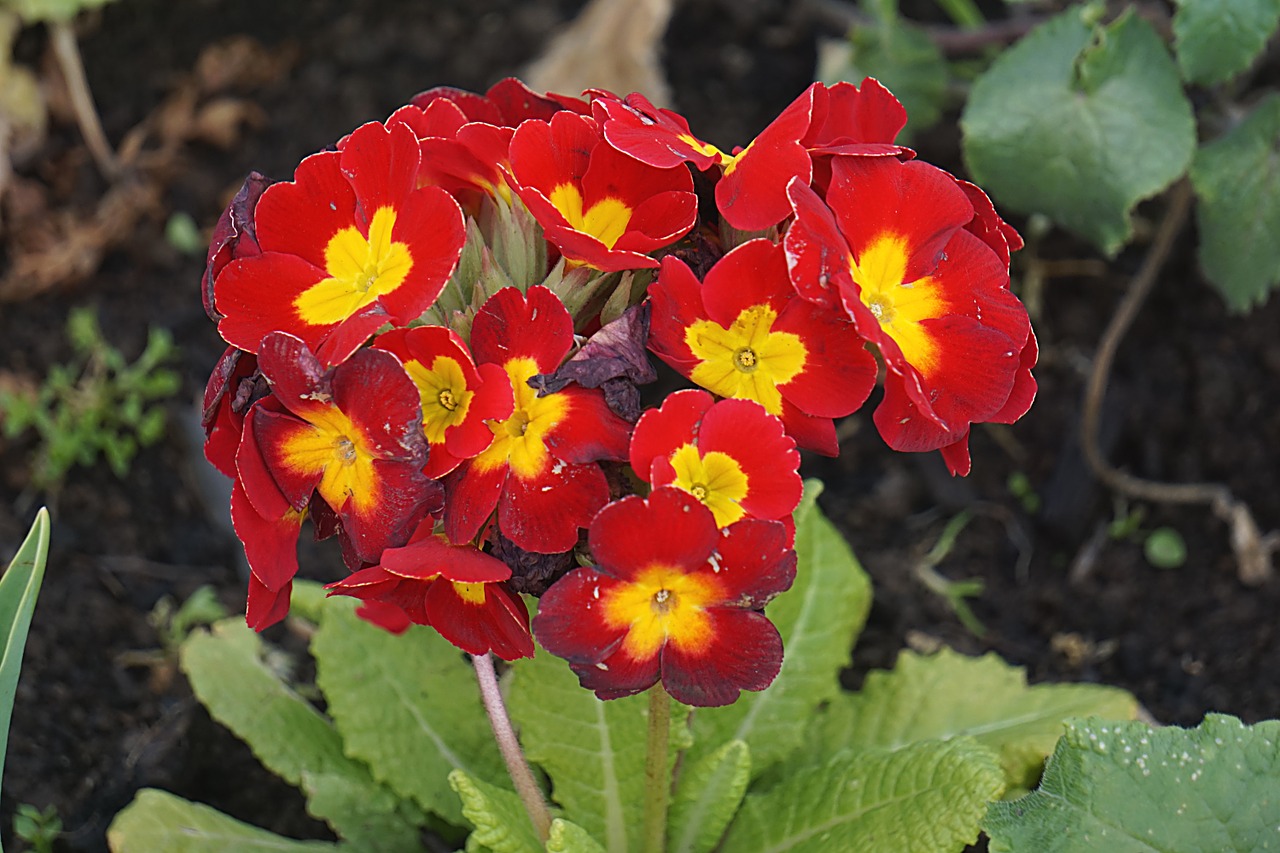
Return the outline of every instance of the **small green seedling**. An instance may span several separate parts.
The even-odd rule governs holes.
[[[156,442],[164,433],[166,418],[164,407],[153,405],[174,395],[181,385],[178,373],[164,366],[177,353],[170,334],[162,329],[152,329],[142,355],[132,364],[104,338],[92,309],[75,309],[68,318],[67,333],[77,356],[70,363],[51,367],[41,387],[29,392],[0,391],[0,426],[6,438],[15,438],[30,430],[36,433],[38,442],[31,477],[33,487],[56,494],[73,465],[92,466],[102,455],[116,475],[124,478],[138,449]]]
[[[62,821],[55,807],[51,805],[42,811],[34,806],[26,803],[17,806],[13,820],[14,836],[28,843],[33,853],[52,853],[54,841],[61,835],[63,827]]]

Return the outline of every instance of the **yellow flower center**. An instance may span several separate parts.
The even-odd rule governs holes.
[[[902,236],[886,233],[873,240],[861,253],[857,260],[850,258],[850,269],[863,303],[880,324],[883,331],[897,343],[906,361],[917,370],[927,375],[935,371],[939,361],[937,342],[920,321],[945,315],[946,307],[940,288],[932,278],[926,277],[913,282],[904,282],[907,263],[907,242]]]
[[[306,428],[297,429],[283,444],[280,457],[287,468],[304,475],[313,475],[319,471],[324,472],[316,489],[327,504],[340,511],[350,499],[359,513],[371,508],[378,498],[374,458],[366,440],[347,415],[336,409],[327,408],[311,417]]]
[[[407,363],[405,369],[418,387],[423,415],[423,432],[429,443],[438,444],[444,442],[446,429],[465,421],[474,392],[467,389],[465,375],[458,361],[448,356],[438,356],[433,359],[429,368],[415,359]]]
[[[338,231],[325,246],[325,267],[329,277],[318,282],[297,296],[293,304],[299,317],[310,325],[332,325],[344,320],[400,286],[414,264],[406,243],[391,240],[397,212],[391,207],[382,207],[376,211],[370,223],[367,239],[354,225]]]
[[[571,228],[596,238],[611,250],[624,233],[633,213],[632,209],[619,199],[610,197],[599,200],[584,211],[584,200],[578,187],[569,182],[554,187],[549,199],[565,218]]]
[[[532,358],[521,357],[508,361],[505,367],[513,389],[514,407],[512,414],[503,421],[491,419],[487,422],[494,435],[494,441],[487,450],[476,457],[473,463],[478,471],[486,471],[507,463],[515,475],[523,479],[534,478],[541,474],[547,465],[550,457],[544,438],[569,412],[569,403],[563,395],[553,394],[538,398],[536,391],[527,384],[527,380],[539,372],[536,362]]]
[[[672,484],[690,493],[712,511],[717,527],[723,528],[740,519],[746,513],[738,503],[749,493],[749,480],[734,457],[719,451],[711,451],[703,456],[693,444],[684,444],[671,455],[670,460],[676,476]]]
[[[629,630],[621,648],[631,659],[648,660],[668,641],[681,648],[696,650],[704,647],[711,634],[710,623],[704,609],[722,598],[719,584],[711,576],[686,574],[677,568],[663,565],[653,565],[640,572],[633,582],[616,586],[604,600],[604,618],[611,628],[628,626]]]
[[[710,320],[697,320],[686,329],[685,342],[695,356],[701,360],[691,373],[692,381],[722,397],[756,400],[771,414],[780,415],[782,397],[776,386],[787,383],[804,369],[807,359],[806,349],[801,339],[793,333],[771,331],[778,313],[766,303],[743,310],[728,329]]]

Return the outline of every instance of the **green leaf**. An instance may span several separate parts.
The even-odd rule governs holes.
[[[1233,311],[1245,311],[1266,301],[1270,290],[1280,282],[1280,244],[1274,237],[1280,230],[1280,95],[1273,93],[1260,102],[1247,118],[1223,137],[1200,148],[1191,171],[1192,184],[1198,197],[1197,220],[1200,238],[1199,261],[1206,275]]]
[[[682,772],[669,810],[667,853],[708,853],[714,849],[740,806],[750,779],[750,756],[748,746],[742,741],[731,741],[716,751],[705,756]]]
[[[870,581],[841,536],[815,505],[821,484],[814,480],[807,481],[805,497],[795,514],[798,563],[796,580],[792,588],[770,603],[765,612],[781,633],[785,651],[781,673],[768,689],[758,693],[744,692],[735,704],[721,708],[699,709],[694,715],[695,753],[704,754],[731,740],[744,740],[750,748],[753,776],[757,776],[798,747],[804,739],[804,724],[818,706],[839,694],[838,672],[849,664],[854,639],[865,623],[871,600]]]
[[[329,720],[293,691],[263,662],[263,642],[239,617],[215,623],[211,632],[193,632],[181,646],[181,667],[190,680],[193,691],[212,716],[246,742],[265,767],[308,794],[308,812],[326,821],[340,837],[362,842],[363,849],[385,851],[410,851],[419,849],[417,826],[398,811],[399,800],[391,791],[375,782],[366,767],[344,755],[342,739]]]
[[[1006,664],[994,652],[974,659],[945,648],[934,656],[902,651],[892,671],[871,671],[859,693],[843,693],[826,709],[810,737],[809,757],[816,762],[833,750],[855,748],[896,750],[920,741],[972,736],[999,756],[1009,785],[1030,786],[1039,776],[1045,757],[1053,750],[1067,718],[1091,715],[1130,719],[1137,711],[1137,701],[1123,689],[1087,684],[1047,684],[1028,687],[1023,669]]]
[[[546,846],[547,853],[605,853],[605,850],[594,837],[587,833],[585,829],[571,822],[558,818],[552,821],[548,840]]]
[[[467,842],[467,849],[471,850],[479,844],[495,853],[541,853],[543,848],[519,797],[515,792],[472,778],[462,771],[454,770],[448,776],[448,782],[461,800],[463,816],[475,827]]]
[[[648,694],[603,702],[583,687],[564,661],[540,649],[532,660],[517,661],[509,675],[508,706],[529,760],[541,766],[551,778],[553,799],[565,810],[566,817],[580,825],[610,851],[640,850],[644,801],[648,706]],[[688,747],[688,708],[672,702],[671,752]]]
[[[1175,0],[1178,8],[1173,20],[1174,44],[1179,64],[1187,81],[1206,85],[1223,82],[1248,68],[1259,55],[1280,22],[1280,0]]]
[[[166,792],[153,789],[142,789],[133,802],[116,816],[107,831],[107,841],[112,853],[225,853],[232,850],[242,853],[303,853],[307,851],[336,851],[350,848],[326,842],[292,840],[243,823],[208,806],[191,802]]]
[[[13,705],[20,675],[23,654],[34,609],[47,564],[50,530],[49,512],[45,507],[38,511],[31,528],[0,580],[0,639],[3,643],[0,653],[0,772],[3,768]]]
[[[1177,71],[1161,39],[1145,21],[1128,11],[1110,26],[1089,26],[1075,7],[1037,28],[1000,56],[975,83],[961,119],[965,161],[974,179],[989,190],[998,203],[1026,213],[1042,213],[1098,245],[1112,256],[1131,236],[1130,210],[1139,201],[1163,190],[1186,171],[1196,143],[1194,119]]]
[[[790,775],[764,794],[749,794],[722,847],[723,853],[802,853],[892,850],[896,853],[943,853],[960,850],[977,839],[979,824],[987,804],[1004,790],[1003,775],[992,753],[968,737],[949,740],[917,743],[897,751],[838,752],[824,765],[806,768]]]
[[[56,23],[71,21],[80,11],[102,7],[113,0],[6,0],[5,4],[18,14],[27,25],[42,22]]]
[[[924,31],[896,14],[896,9],[881,13],[873,12],[873,23],[851,29],[847,40],[823,47],[819,55],[818,78],[829,84],[844,80],[860,85],[865,77],[874,77],[891,90],[907,110],[909,120],[901,138],[905,139],[936,124],[941,117],[950,71],[940,50]]]
[[[458,650],[429,628],[414,626],[398,637],[355,616],[355,601],[330,598],[310,647],[317,663],[317,682],[326,696],[328,708],[349,755],[368,764],[374,778],[453,824],[462,824],[462,810],[448,783],[448,773],[458,768],[473,778],[491,781],[505,778],[505,768],[495,745],[470,664]]]
[[[1040,788],[1020,800],[992,804],[983,827],[991,837],[991,852],[1068,853],[1174,851],[1181,853],[1243,853],[1280,848],[1280,721],[1270,720],[1247,728],[1236,718],[1210,713],[1197,729],[1153,728],[1138,722],[1115,723],[1093,719],[1071,722],[1047,765]]]

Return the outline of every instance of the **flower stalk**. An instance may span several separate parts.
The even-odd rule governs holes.
[[[495,738],[513,783],[540,841],[545,844],[550,834],[551,816],[546,802],[516,737],[501,694],[491,654],[471,655],[484,706],[488,715]]]
[[[669,768],[669,737],[671,717],[671,697],[659,682],[648,691],[649,703],[646,769],[646,792],[644,812],[644,833],[643,850],[647,853],[660,853],[664,851],[671,782]]]

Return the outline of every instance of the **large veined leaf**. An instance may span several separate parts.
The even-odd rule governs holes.
[[[725,853],[847,853],[851,851],[891,850],[895,853],[949,853],[976,841],[987,802],[998,797],[1004,789],[1003,775],[994,754],[968,737],[944,741],[921,742],[897,751],[839,752],[824,765],[800,769],[763,794],[749,794],[721,849]]]
[[[1265,301],[1271,289],[1280,281],[1280,245],[1275,236],[1280,233],[1280,95],[1272,94],[1261,101],[1245,120],[1221,138],[1203,147],[1198,153],[1190,174],[1198,199],[1197,214],[1200,243],[1199,257],[1202,269],[1232,309],[1241,312]]]
[[[398,637],[355,616],[355,601],[334,598],[328,602],[310,647],[317,663],[317,679],[348,754],[368,764],[373,776],[403,796],[454,824],[462,825],[462,809],[448,782],[448,773],[457,768],[476,780],[497,781],[507,778],[493,738],[472,669],[462,653],[429,628],[414,626]]]
[[[565,662],[540,649],[532,660],[521,660],[513,666],[508,684],[508,707],[529,760],[541,766],[552,780],[552,797],[564,810],[564,816],[587,831],[611,853],[641,849],[649,697],[645,694],[604,702],[582,687]],[[671,751],[688,747],[687,708],[673,702],[671,733]]]
[[[205,805],[197,804],[160,790],[143,789],[127,808],[117,814],[107,832],[107,841],[112,853],[213,853],[320,853],[324,851],[355,850],[349,847],[324,842],[291,840],[241,822]]]
[[[1177,60],[1188,82],[1211,84],[1222,82],[1245,70],[1259,55],[1280,22],[1280,0],[1175,0],[1178,7],[1173,22]]]
[[[214,624],[212,632],[198,631],[191,634],[181,647],[181,664],[196,695],[212,716],[246,742],[266,767],[308,795],[308,812],[327,821],[338,835],[371,851],[417,851],[419,830],[411,818],[401,811],[399,797],[373,779],[366,766],[345,756],[342,741],[331,722],[281,680],[263,661],[263,642],[239,617]]]
[[[667,838],[667,853],[708,853],[713,850],[740,806],[750,780],[750,757],[748,748],[743,741],[732,741],[682,770],[670,807]]]
[[[47,509],[41,507],[27,536],[14,556],[0,581],[0,662],[0,772],[3,768],[13,707],[20,673],[23,654],[37,598],[46,569],[50,534],[49,515]]]
[[[1140,722],[1072,721],[1050,760],[1039,788],[1018,801],[993,803],[983,827],[991,837],[992,853],[1065,853],[1177,851],[1181,853],[1241,853],[1280,849],[1280,721],[1267,721],[1247,728],[1234,717],[1210,714],[1197,729],[1153,728]]]
[[[1074,7],[1037,28],[1006,52],[975,82],[961,119],[965,161],[974,179],[987,188],[997,203],[1023,212],[1043,214],[1095,243],[1105,252],[1112,255],[1131,237],[1130,211],[1137,202],[1159,192],[1183,174],[1191,162],[1196,140],[1194,118],[1177,70],[1161,39],[1147,23],[1130,11],[1108,26],[1090,26],[1080,7]]]
[[[811,734],[808,750],[814,759],[841,748],[898,749],[919,741],[969,735],[999,754],[1009,785],[1030,786],[1040,775],[1045,757],[1053,750],[1067,718],[1093,715],[1117,719],[1133,718],[1138,704],[1129,692],[1113,687],[1084,684],[1045,684],[1028,687],[1023,669],[1008,665],[993,653],[974,659],[947,649],[928,657],[907,651],[901,653],[893,670],[870,672],[860,692],[842,694],[826,708]]]
[[[817,481],[807,481],[805,498],[795,513],[798,564],[795,585],[770,603],[765,612],[781,633],[785,648],[781,672],[771,687],[759,693],[743,692],[735,704],[721,708],[700,708],[693,714],[696,755],[716,750],[729,740],[743,740],[750,749],[753,776],[757,776],[799,746],[805,734],[800,721],[806,720],[819,705],[834,698],[839,692],[838,672],[849,663],[853,642],[864,624],[871,602],[870,581],[841,536],[815,505],[821,486]]]
[[[448,782],[461,800],[463,814],[474,828],[467,841],[467,850],[487,849],[496,853],[542,853],[543,848],[519,797],[514,791],[471,778],[464,771],[456,770],[449,773]]]

